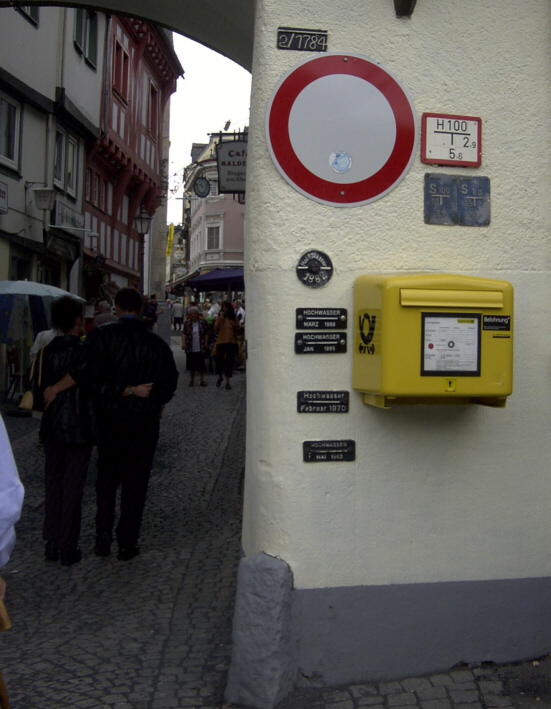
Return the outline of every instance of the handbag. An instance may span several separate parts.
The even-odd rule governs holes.
[[[29,378],[30,389],[25,391],[19,403],[18,408],[29,411],[43,411],[43,397],[41,389],[42,377],[42,364],[44,347],[38,353],[32,363]],[[36,364],[38,360],[38,377],[35,381]]]

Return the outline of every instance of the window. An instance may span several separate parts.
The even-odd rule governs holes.
[[[148,130],[156,140],[158,132],[159,104],[158,89],[152,84],[150,84],[149,89],[148,119]]]
[[[20,5],[14,8],[30,22],[35,25],[38,25],[39,19],[39,6],[24,5]]]
[[[61,130],[56,130],[54,154],[54,181],[59,187],[63,188],[64,184],[64,171],[65,149],[65,135]]]
[[[214,250],[220,248],[220,226],[207,226],[207,250]]]
[[[78,158],[78,144],[76,140],[69,136],[67,136],[66,143],[66,153],[65,176],[65,188],[67,192],[73,196],[76,196],[77,184]]]
[[[20,113],[20,106],[5,94],[0,93],[0,162],[10,167],[17,169],[19,154],[19,135]]]
[[[114,46],[113,63],[113,89],[126,101],[128,97],[129,57],[129,56],[119,41],[115,40]]]
[[[79,149],[78,140],[67,134],[61,129],[57,127],[56,131],[54,153],[54,184],[59,188],[65,191],[72,196],[75,197],[77,193],[78,169],[78,155]],[[94,196],[94,187],[92,184],[92,199]]]
[[[209,180],[210,184],[210,191],[208,196],[210,197],[214,197],[219,196],[218,185],[218,181],[216,180],[211,179]]]
[[[75,9],[74,44],[78,52],[84,56],[87,62],[95,68],[97,63],[97,14],[91,11],[82,9]]]

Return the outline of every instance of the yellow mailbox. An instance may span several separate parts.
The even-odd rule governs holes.
[[[356,279],[354,297],[354,322],[353,387],[363,393],[364,403],[384,408],[401,403],[475,403],[505,407],[506,397],[512,392],[513,308],[513,290],[511,284],[505,281],[446,274],[382,275],[362,275]]]

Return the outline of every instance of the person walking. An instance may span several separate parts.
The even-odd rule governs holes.
[[[178,331],[182,329],[184,308],[183,304],[181,300],[177,300],[172,304],[172,308],[173,326],[174,330]]]
[[[97,306],[97,311],[94,317],[93,322],[93,327],[95,327],[114,322],[116,322],[117,318],[113,313],[111,304],[105,300],[100,300]]]
[[[0,568],[4,566],[9,560],[16,541],[15,526],[21,514],[24,496],[24,489],[19,476],[10,441],[2,416],[0,414]],[[12,625],[7,611],[4,605],[6,586],[4,579],[0,577],[0,631],[9,630]],[[9,709],[10,705],[6,686],[0,670],[0,707]]]
[[[186,353],[186,368],[190,374],[189,387],[194,386],[194,382],[195,374],[198,373],[200,378],[200,386],[205,387],[207,383],[204,378],[205,374],[205,356],[208,345],[208,334],[207,325],[201,316],[199,308],[195,307],[190,307],[187,312],[187,316],[184,323],[182,339],[182,348]]]
[[[80,362],[59,382],[45,391],[45,402],[48,407],[60,392],[76,384],[87,387],[91,394],[95,413],[98,456],[96,491],[97,508],[95,552],[97,556],[108,556],[111,552],[116,509],[117,489],[121,488],[119,517],[115,532],[118,545],[118,560],[130,560],[141,552],[138,544],[149,479],[158,438],[163,406],[172,398],[177,386],[178,373],[170,347],[141,320],[142,298],[136,289],[122,288],[115,297],[115,306],[118,322],[108,326],[96,328],[86,340]]]
[[[233,369],[237,348],[237,332],[238,326],[233,306],[229,301],[223,301],[220,312],[214,323],[214,329],[216,336],[216,361],[218,378],[216,385],[220,387],[224,378],[226,379],[225,389],[231,389],[230,380],[232,376]]]
[[[45,558],[49,561],[61,561],[62,565],[69,566],[80,561],[82,554],[78,544],[80,535],[82,499],[92,448],[92,424],[88,399],[85,392],[79,388],[73,387],[62,392],[42,414],[40,430],[40,439],[44,445],[45,461],[45,514],[43,528],[43,537],[45,541]],[[82,347],[80,339],[84,329],[82,306],[77,300],[69,296],[64,296],[51,303],[51,325],[62,333],[54,338],[44,349],[41,359],[41,388],[45,389],[60,380],[80,358]]]

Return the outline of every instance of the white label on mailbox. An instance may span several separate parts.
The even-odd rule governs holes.
[[[479,315],[432,315],[424,314],[423,370],[422,374],[427,375],[445,373],[452,373],[477,375],[480,371],[480,354],[479,339],[480,319]]]

